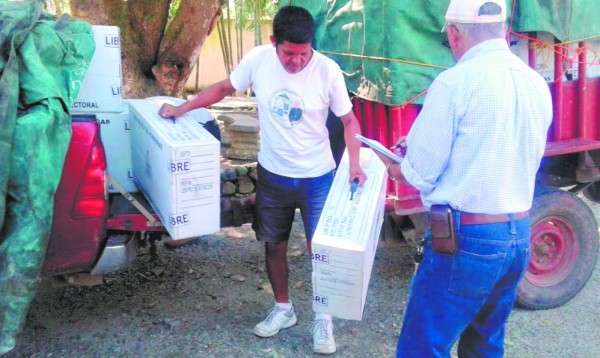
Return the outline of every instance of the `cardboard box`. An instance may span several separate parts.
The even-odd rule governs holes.
[[[312,241],[312,259],[313,307],[314,311],[346,319],[361,320],[372,268],[384,215],[387,175],[383,162],[368,148],[361,148],[360,163],[369,179],[354,194],[351,201],[347,152],[345,152],[335,177]]]
[[[124,111],[119,113],[100,112],[96,114],[97,120],[100,124],[101,132],[101,137],[105,150],[107,161],[107,171],[127,192],[137,192],[138,189],[134,182],[131,155],[130,116],[129,105],[126,100],[124,103]],[[113,185],[109,184],[108,189],[110,193],[117,193],[119,192]]]
[[[137,186],[146,196],[173,240],[183,239],[213,233],[220,230],[220,143],[205,129],[188,115],[177,118],[176,123],[158,116],[159,104],[146,100],[129,100],[133,174]]]
[[[77,98],[71,101],[71,108],[73,112],[83,113],[113,112],[118,113],[123,111],[122,90],[122,81],[121,77],[109,76],[97,76],[89,71],[82,82],[75,81],[71,83],[73,87],[80,86]]]
[[[92,30],[96,47],[96,50],[92,62],[113,61],[121,61],[120,31],[120,28],[116,26],[112,26],[92,25]]]
[[[87,113],[110,112],[119,113],[124,110],[122,100],[122,71],[120,37],[120,29],[115,26],[101,26],[93,25],[92,30],[96,47],[92,58],[85,76],[82,81],[76,81],[72,83],[73,89],[80,88],[76,99],[71,98],[71,110],[81,113]]]

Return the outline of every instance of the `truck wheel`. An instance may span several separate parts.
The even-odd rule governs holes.
[[[521,307],[529,309],[546,309],[560,306],[572,299],[585,285],[591,276],[596,263],[599,248],[598,225],[593,213],[583,200],[569,192],[552,188],[546,188],[536,193],[531,212],[531,256],[528,269],[517,290],[517,304]]]

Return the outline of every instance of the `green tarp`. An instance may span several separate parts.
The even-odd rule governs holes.
[[[542,31],[551,33],[562,42],[575,42],[586,39],[593,38],[600,41],[600,23],[598,20],[600,13],[600,1],[596,0],[577,0],[573,1],[561,0],[518,0],[516,3],[515,12],[513,20],[513,29],[518,32],[537,31]]]
[[[64,16],[58,19],[43,11],[43,2],[34,0],[21,2],[0,1],[0,226],[0,354],[12,349],[15,344],[15,338],[25,319],[28,307],[34,296],[51,228],[55,192],[61,176],[63,165],[71,135],[70,99],[76,97],[79,86],[72,86],[73,82],[82,80],[95,49],[93,36],[90,24]]]
[[[305,7],[314,15],[318,27],[315,47],[336,61],[345,73],[348,89],[360,97],[389,105],[401,105],[418,97],[414,103],[422,103],[423,96],[419,96],[442,70],[455,64],[450,51],[441,44],[447,37],[440,32],[444,22],[444,17],[449,1],[393,0],[341,0],[333,1],[311,0],[280,1],[280,6],[291,4]],[[516,32],[543,31],[551,33],[562,41],[573,41],[600,35],[600,23],[596,20],[600,12],[600,0],[580,0],[576,1],[552,0],[508,0],[508,15],[513,14],[511,4],[516,4],[511,28]]]

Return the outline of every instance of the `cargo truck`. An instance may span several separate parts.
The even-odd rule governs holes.
[[[507,1],[509,18],[507,40],[513,52],[546,79],[553,98],[553,122],[548,133],[545,154],[538,174],[531,216],[531,257],[528,270],[518,289],[518,304],[524,308],[539,309],[557,307],[569,301],[585,286],[595,267],[599,251],[598,222],[584,198],[600,203],[600,61],[600,27],[591,15],[600,11],[600,4],[593,1],[566,3],[558,0],[542,2],[522,0]],[[378,141],[388,147],[407,134],[418,115],[428,88],[437,74],[454,64],[450,50],[442,45],[447,37],[441,31],[448,2],[419,2],[411,1],[381,2],[377,0],[330,2],[302,0],[293,2],[310,10],[317,21],[316,48],[339,64],[344,74],[364,136]],[[383,230],[385,237],[405,237],[414,244],[427,230],[427,216],[417,189],[389,180],[387,188],[386,217]]]

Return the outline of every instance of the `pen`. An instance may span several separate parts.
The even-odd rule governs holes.
[[[170,118],[173,124],[176,124],[176,118],[173,116],[170,117]]]
[[[389,148],[390,150],[394,150],[399,149],[400,151],[401,156],[404,156],[406,154],[406,150],[407,150],[406,146],[402,146],[400,143]]]

